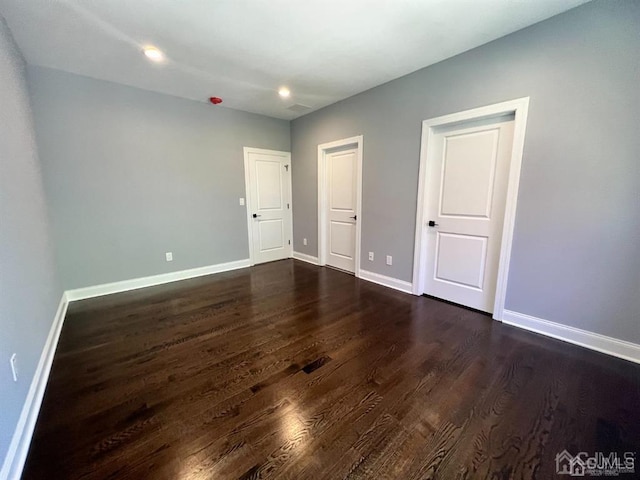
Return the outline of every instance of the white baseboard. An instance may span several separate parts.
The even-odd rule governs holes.
[[[569,326],[560,324],[521,313],[505,310],[502,321],[508,324],[554,338],[627,360],[636,363],[640,363],[640,345]]]
[[[187,279],[249,267],[251,263],[249,259],[235,261],[185,270],[139,278],[71,290],[66,291],[68,301],[73,301],[91,298],[110,294],[123,292]]]
[[[360,269],[359,278],[381,285],[394,289],[407,293],[412,294],[412,283],[372,272]]]
[[[316,257],[309,255],[297,252],[293,252],[293,258],[302,261],[316,265],[318,265],[318,257]]]
[[[21,476],[44,395],[55,353],[68,305],[67,295],[63,293],[35,372],[24,404],[0,473],[0,480],[19,480]]]

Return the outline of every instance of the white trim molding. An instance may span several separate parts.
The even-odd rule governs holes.
[[[359,278],[368,281],[390,288],[403,292],[410,294],[413,292],[412,284],[409,282],[390,277],[376,273],[364,270],[360,270],[360,274]]]
[[[493,316],[497,320],[502,320],[503,316],[507,286],[519,185],[529,102],[529,97],[522,98],[439,117],[423,121],[422,130],[416,222],[413,274],[413,294],[420,295],[424,293],[424,276],[426,269],[426,221],[427,223],[425,204],[427,197],[427,163],[432,155],[435,134],[434,129],[472,120],[478,120],[501,116],[507,114],[514,114],[514,135],[510,165],[498,270]]]
[[[250,267],[250,259],[244,259],[242,260],[234,261],[202,267],[133,279],[76,289],[66,291],[68,301],[74,301],[149,287],[163,284],[202,276]]]
[[[355,258],[354,275],[360,278],[361,258],[360,260],[361,242],[362,208],[362,181],[363,159],[363,135],[352,137],[318,145],[318,265],[322,266],[326,265],[327,224],[328,186],[326,154],[330,150],[340,148],[345,148],[351,146],[355,146],[357,151],[356,194],[356,223]]]
[[[69,301],[65,293],[63,293],[42,352],[17,424],[0,472],[0,480],[19,480],[24,466],[49,377],[56,349],[64,321]]]
[[[504,309],[502,322],[511,325],[570,343],[636,363],[640,364],[640,345],[569,326],[564,325],[532,316]]]
[[[297,252],[294,251],[292,257],[292,258],[305,262],[315,265],[318,265],[318,257],[317,257],[310,255]]]

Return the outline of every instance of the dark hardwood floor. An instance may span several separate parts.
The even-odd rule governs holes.
[[[555,478],[555,453],[640,450],[640,366],[501,324],[484,315],[432,299],[404,294],[328,269],[288,260],[242,270],[74,303],[69,308],[23,478],[28,479],[364,479]]]

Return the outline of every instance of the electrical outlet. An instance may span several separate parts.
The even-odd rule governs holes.
[[[166,252],[165,257],[166,255],[166,261],[169,262],[173,261],[173,256],[172,252]]]
[[[18,382],[18,376],[17,359],[17,355],[15,352],[10,358],[10,363],[14,382]]]
[[[388,265],[392,265],[392,256],[388,255],[386,257],[386,264]]]
[[[369,261],[374,261],[374,252],[370,252],[369,251],[368,256]]]
[[[305,245],[305,247],[308,243],[307,238],[304,238],[303,241],[303,245]]]
[[[240,206],[244,206],[245,204],[245,199],[243,198],[239,198],[239,204]]]

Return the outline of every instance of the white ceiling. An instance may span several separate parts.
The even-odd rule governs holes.
[[[0,12],[6,19],[19,46],[29,64],[49,67],[204,102],[211,96],[223,97],[224,106],[286,119],[301,115],[286,108],[295,103],[307,105],[314,110],[470,49],[582,4],[588,0],[0,0]],[[141,53],[142,45],[153,44],[165,52],[169,60],[161,65],[151,63]],[[276,92],[281,85],[289,86],[293,95],[283,101]]]

